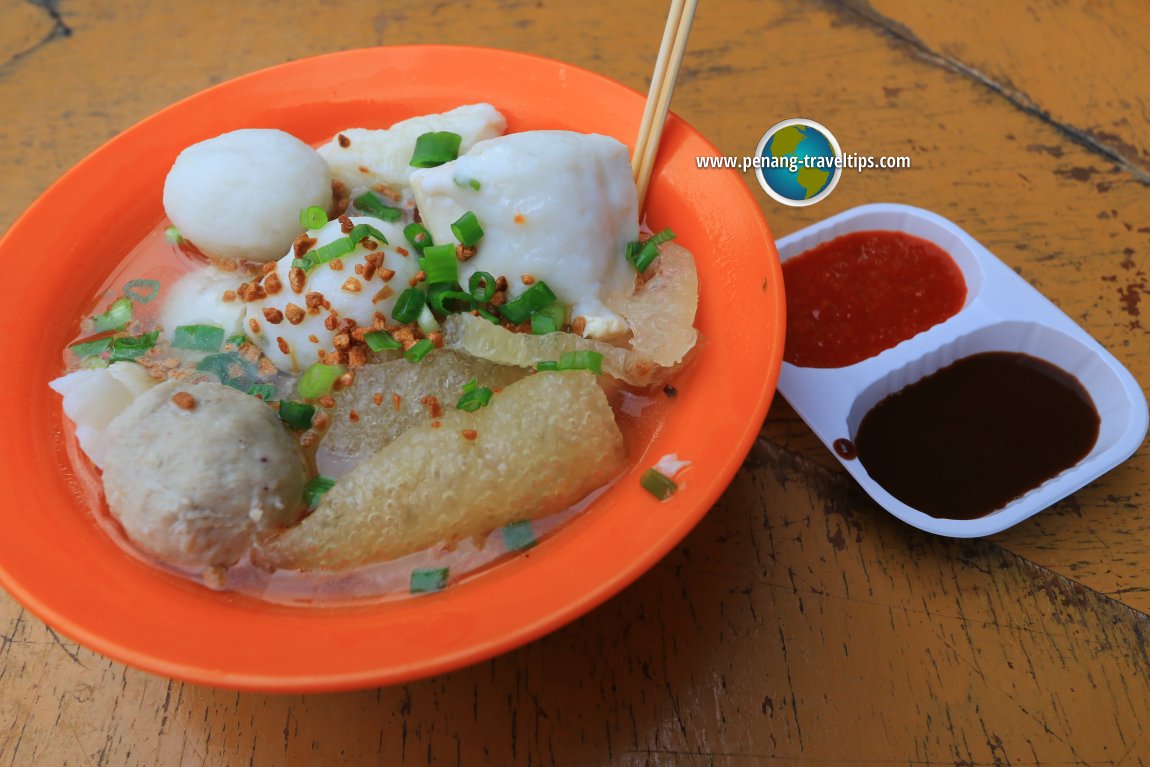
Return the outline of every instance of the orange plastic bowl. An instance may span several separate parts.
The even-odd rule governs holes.
[[[127,252],[163,219],[161,192],[164,178],[180,149],[221,132],[246,127],[277,127],[315,144],[348,126],[383,127],[400,119],[484,99],[508,115],[510,131],[548,127],[602,133],[633,144],[644,103],[642,95],[591,72],[543,58],[489,49],[413,46],[350,51],[289,63],[224,83],[166,109],[108,142],[58,181],[17,221],[0,245],[14,300],[3,303],[0,358],[6,361],[9,392],[0,405],[9,438],[1,450],[6,500],[0,507],[0,580],[5,588],[45,622],[77,641],[118,661],[158,674],[226,688],[278,691],[333,690],[397,683],[461,667],[524,644],[591,610],[651,567],[690,531],[728,485],[758,432],[776,385],[783,347],[784,299],[777,252],[758,206],[737,173],[696,168],[695,156],[718,154],[700,135],[674,116],[668,123],[646,210],[653,227],[672,226],[698,260],[701,288],[697,325],[708,340],[644,455],[634,456],[631,470],[578,518],[530,551],[432,595],[354,606],[286,607],[210,590],[142,563],[122,551],[98,525],[64,447],[71,428],[47,382],[61,373],[61,350],[77,333],[78,319]],[[675,452],[691,461],[682,490],[662,504],[640,489],[639,476],[662,455]]]

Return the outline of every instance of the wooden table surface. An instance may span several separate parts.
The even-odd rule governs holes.
[[[775,765],[1150,765],[1150,619],[1150,450],[1143,446],[1130,461],[1038,516],[991,539],[961,542],[923,534],[896,521],[863,495],[780,397],[731,488],[695,531],[658,566],[600,609],[543,639],[478,666],[398,687],[328,695],[241,694],[169,681],[109,661],[51,630],[5,595],[0,602],[0,765],[319,765],[346,764]],[[911,156],[911,170],[848,174],[828,200],[801,210],[776,205],[748,178],[777,237],[864,201],[904,202],[933,209],[964,227],[1105,344],[1145,384],[1150,378],[1150,80],[1150,5],[1140,0],[965,2],[954,0],[703,0],[673,107],[728,155],[750,154],[765,129],[784,117],[807,116],[828,125],[848,153]],[[508,0],[391,4],[331,0],[322,3],[0,0],[0,232],[53,180],[102,142],[160,107],[222,80],[283,61],[345,48],[420,42],[468,43],[532,52],[570,61],[645,91],[666,10],[664,0],[555,2]]]

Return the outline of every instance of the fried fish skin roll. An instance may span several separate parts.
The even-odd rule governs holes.
[[[624,467],[624,441],[604,394],[591,372],[538,372],[496,393],[489,405],[474,413],[450,412],[441,419],[439,428],[429,425],[413,427],[338,481],[324,496],[317,510],[295,527],[262,544],[256,560],[262,565],[287,569],[338,571],[413,553],[448,539],[480,535],[515,521],[533,518],[564,509],[613,478]]]

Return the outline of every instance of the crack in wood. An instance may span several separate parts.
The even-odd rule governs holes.
[[[1004,83],[953,56],[934,50],[905,25],[876,11],[867,0],[815,0],[841,13],[849,15],[879,29],[884,34],[912,48],[924,59],[947,70],[968,78],[996,93],[1018,109],[1053,128],[1070,140],[1095,154],[1102,156],[1133,176],[1140,183],[1150,186],[1150,173],[1125,156],[1122,151],[1099,140],[1107,138],[1118,139],[1112,134],[1102,135],[1065,123],[1054,117],[1022,91],[1008,83]]]
[[[23,51],[19,51],[0,63],[0,74],[5,69],[14,64],[35,53],[53,41],[58,39],[72,37],[73,29],[65,22],[59,8],[60,0],[24,0],[29,4],[44,11],[52,23],[51,29],[41,40]]]

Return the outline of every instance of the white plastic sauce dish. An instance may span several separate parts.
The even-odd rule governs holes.
[[[838,368],[800,367],[784,361],[778,390],[870,496],[885,509],[908,524],[929,532],[959,538],[985,536],[1004,530],[1042,511],[1126,460],[1142,443],[1148,427],[1147,399],[1129,371],[1081,327],[956,224],[930,211],[906,205],[879,203],[853,208],[777,241],[778,252],[783,262],[843,235],[866,231],[894,231],[931,241],[948,253],[963,273],[967,290],[965,302],[957,314],[861,362]],[[1075,377],[1088,392],[1099,417],[1099,434],[1089,453],[1074,465],[991,513],[972,519],[950,519],[934,517],[904,503],[871,478],[861,460],[841,456],[833,447],[838,439],[855,440],[864,415],[885,398],[961,359],[983,352],[1016,352],[1043,360]]]

